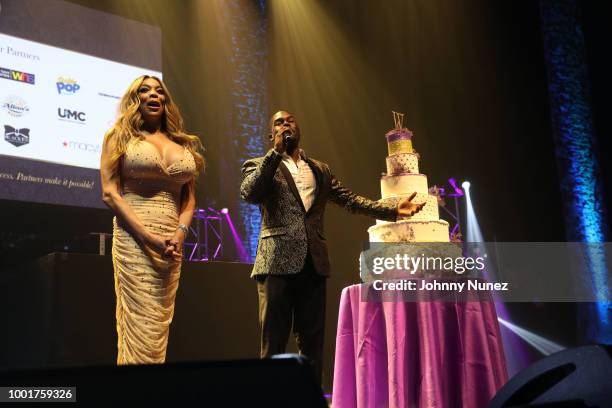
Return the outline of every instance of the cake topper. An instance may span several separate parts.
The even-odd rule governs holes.
[[[395,129],[401,130],[402,128],[403,130],[403,120],[404,114],[393,111],[392,112],[394,121]]]

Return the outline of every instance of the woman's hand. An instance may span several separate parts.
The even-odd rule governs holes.
[[[167,238],[150,232],[146,234],[143,240],[144,244],[151,249],[161,255],[161,257],[167,259],[172,258],[176,261],[180,261],[182,258],[182,251],[177,253],[176,248],[179,247],[170,242],[175,242],[179,243],[173,237]],[[182,247],[182,241],[181,243],[181,249]]]
[[[175,260],[179,261],[182,259],[183,245],[185,239],[185,235],[183,231],[179,229],[177,229],[172,237],[165,240],[166,249],[163,256],[172,256]]]
[[[161,255],[163,255],[167,247],[166,242],[167,240],[163,237],[159,235],[149,232],[147,232],[144,236],[142,240],[143,244]]]

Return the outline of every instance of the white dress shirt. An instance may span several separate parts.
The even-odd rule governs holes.
[[[316,180],[313,172],[309,165],[302,158],[302,151],[300,151],[299,159],[296,163],[292,157],[285,153],[282,154],[282,160],[292,176],[306,211],[308,211],[314,202],[316,189]]]

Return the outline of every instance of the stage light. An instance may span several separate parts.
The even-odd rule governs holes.
[[[228,208],[222,208],[220,212],[223,214],[228,214],[229,212]]]
[[[473,243],[476,242],[484,242],[482,234],[475,212],[473,204],[470,190],[471,184],[469,181],[463,181],[462,186],[465,192],[466,201],[466,222],[467,226],[466,230],[467,242]]]
[[[454,192],[455,193],[450,193],[447,195],[454,197],[461,197],[465,195],[465,192],[460,188],[457,185],[456,179],[453,177],[448,179],[449,185],[453,188]],[[469,186],[469,182],[467,182],[468,184],[468,188]],[[466,183],[465,181],[464,184]]]

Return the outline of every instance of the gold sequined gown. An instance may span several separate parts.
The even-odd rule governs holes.
[[[161,258],[160,254],[138,244],[132,236],[124,229],[121,221],[114,218],[113,223],[113,242],[112,253],[114,269],[116,300],[116,317],[118,340],[117,364],[164,363],[170,324],[173,318],[175,298],[180,276],[181,263],[171,259]],[[129,143],[121,165],[122,196],[149,231],[165,237],[175,234],[179,221],[180,198],[182,186],[193,178],[196,170],[195,161],[188,149],[184,149],[181,159],[165,167],[155,146],[146,141],[135,139]]]

